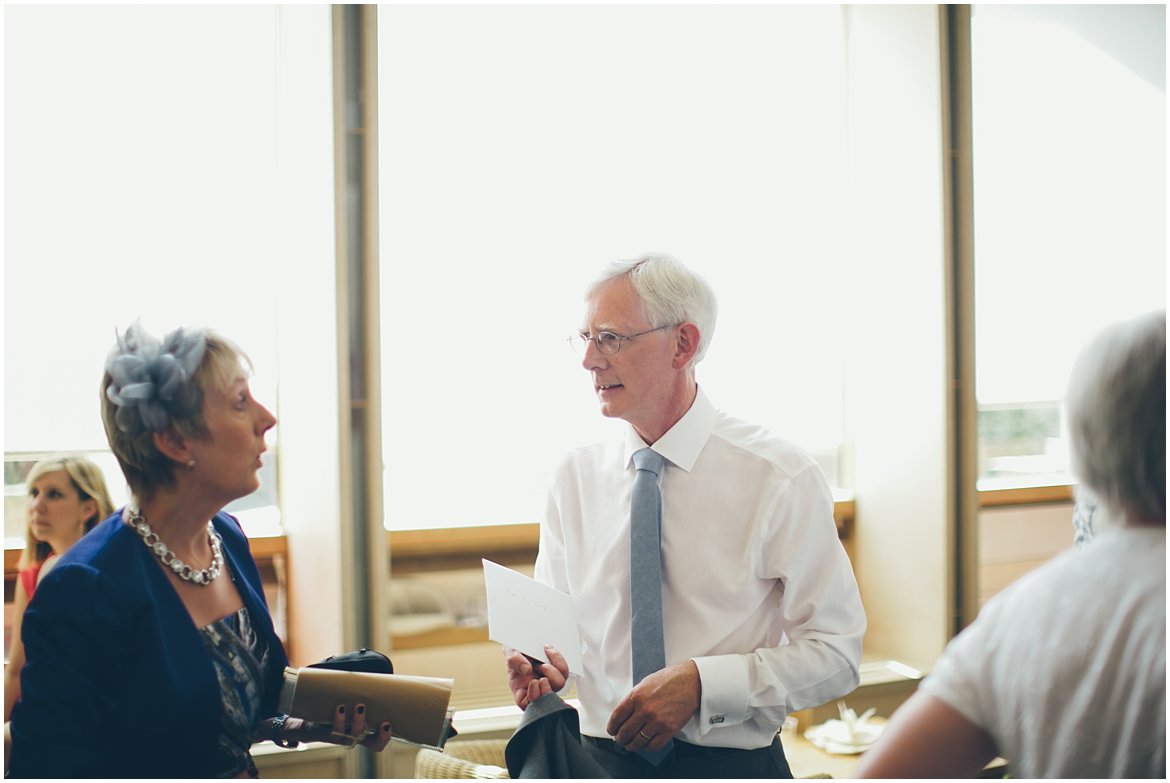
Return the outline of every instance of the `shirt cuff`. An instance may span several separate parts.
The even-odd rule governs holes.
[[[702,692],[699,711],[699,729],[701,735],[707,735],[711,730],[721,727],[741,724],[748,719],[748,675],[746,662],[743,655],[719,655],[721,656],[698,657],[692,659],[698,668]]]

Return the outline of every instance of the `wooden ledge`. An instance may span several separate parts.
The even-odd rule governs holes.
[[[536,552],[539,542],[539,523],[389,531],[387,539],[392,559],[398,561],[439,558],[480,557],[486,554],[528,554]],[[847,539],[851,532],[855,509],[854,499],[848,498],[834,501],[834,516],[840,536]]]
[[[1075,495],[1075,484],[1059,484],[1058,485],[1018,487],[978,490],[979,506],[983,508],[1006,506],[1029,505],[1072,502]]]

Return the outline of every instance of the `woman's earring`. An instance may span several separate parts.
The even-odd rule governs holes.
[[[195,467],[196,463],[194,459],[189,459],[186,464],[188,471],[193,471]]]

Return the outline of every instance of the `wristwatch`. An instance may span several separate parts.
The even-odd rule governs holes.
[[[286,722],[289,717],[287,714],[279,714],[273,718],[269,731],[269,739],[281,748],[295,748],[299,746],[299,742],[295,740],[287,740],[283,738]]]

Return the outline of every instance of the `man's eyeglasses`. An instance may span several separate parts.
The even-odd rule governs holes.
[[[623,335],[607,331],[603,331],[593,335],[583,332],[571,336],[567,339],[575,349],[583,352],[587,349],[587,345],[591,341],[595,343],[600,353],[607,355],[612,355],[619,352],[624,341],[662,330],[672,328],[678,324],[666,325],[630,335]]]

